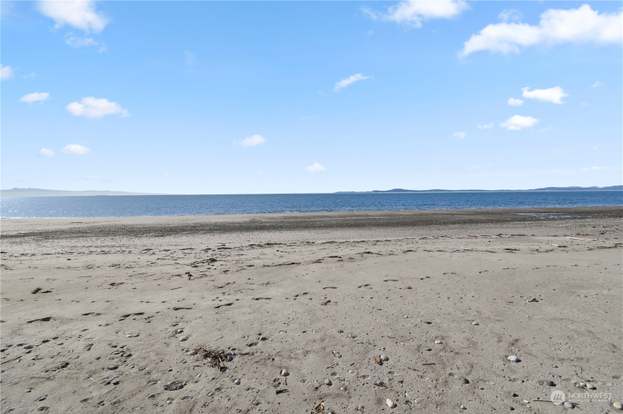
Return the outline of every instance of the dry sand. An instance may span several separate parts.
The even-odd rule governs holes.
[[[62,220],[2,220],[1,291],[1,413],[51,412],[58,413],[185,412],[218,413],[380,413],[384,412],[559,413],[566,410],[549,402],[551,391],[560,390],[584,413],[615,412],[611,401],[623,399],[622,261],[623,243],[623,208],[405,213],[380,213]],[[509,355],[518,355],[520,362],[509,362]]]

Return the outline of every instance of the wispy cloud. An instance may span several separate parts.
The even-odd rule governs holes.
[[[506,22],[516,22],[521,20],[522,18],[522,14],[519,10],[513,9],[506,9],[504,10],[498,14],[498,17],[501,21]]]
[[[354,74],[349,76],[337,82],[336,83],[334,87],[334,92],[338,92],[345,88],[349,87],[358,82],[370,79],[370,77],[362,74],[360,73],[356,73]]]
[[[79,156],[88,154],[91,150],[87,147],[79,144],[68,144],[63,148],[63,152],[70,155],[77,155]]]
[[[42,148],[39,150],[39,154],[42,156],[50,158],[55,156],[55,151],[51,149],[47,148]]]
[[[184,50],[183,54],[184,56],[184,64],[188,69],[192,69],[195,65],[197,61],[197,57],[196,55],[193,51],[189,50]]]
[[[495,124],[493,122],[490,122],[486,123],[478,124],[477,127],[478,129],[485,130],[494,128]]]
[[[32,92],[21,97],[20,100],[21,102],[30,104],[34,103],[38,103],[46,101],[49,97],[49,93],[45,92]]]
[[[63,1],[55,0],[40,0],[38,4],[38,10],[44,15],[54,20],[56,26],[61,27],[67,25],[86,32],[101,32],[107,25],[107,19],[95,9],[95,1],[91,0],[67,0]]]
[[[65,43],[71,47],[76,48],[92,47],[97,48],[98,53],[104,53],[107,49],[107,47],[93,38],[88,36],[78,36],[68,32],[65,36]]]
[[[104,98],[85,97],[78,101],[69,103],[66,108],[68,112],[77,117],[96,118],[100,118],[113,115],[124,116],[128,116],[128,111],[119,104],[108,100]]]
[[[13,77],[13,70],[11,66],[5,65],[0,65],[0,79],[3,80],[7,80]]]
[[[325,171],[326,171],[326,169],[324,165],[318,162],[314,162],[304,168],[310,173],[321,173]]]
[[[457,131],[453,133],[453,137],[459,139],[464,139],[466,136],[466,132],[462,131]]]
[[[522,99],[510,97],[507,101],[507,103],[509,106],[516,107],[522,106],[524,102]]]
[[[593,88],[599,88],[604,86],[604,83],[602,81],[596,80],[598,81],[593,82],[592,87]]]
[[[522,96],[527,99],[531,99],[557,104],[562,104],[564,98],[568,96],[568,95],[561,87],[557,86],[556,87],[541,89],[531,89],[527,87],[522,88]]]
[[[507,130],[516,131],[521,130],[533,127],[538,123],[538,119],[530,116],[514,115],[509,118],[500,125]]]
[[[416,27],[421,27],[424,21],[434,19],[449,19],[457,16],[468,7],[466,1],[462,0],[406,0],[392,6],[383,12],[379,12],[369,9],[364,9],[364,13],[373,19],[393,22],[403,24],[407,24]]]
[[[497,53],[518,53],[524,48],[539,45],[549,45],[569,43],[619,44],[623,42],[623,11],[612,13],[600,13],[592,9],[590,5],[585,4],[575,9],[550,9],[541,14],[539,23],[535,25],[504,22],[487,25],[478,33],[473,35],[465,42],[461,55],[465,56],[478,52],[487,51]]]
[[[258,134],[254,134],[244,138],[241,142],[241,146],[246,147],[253,147],[264,144],[266,140],[262,135]]]

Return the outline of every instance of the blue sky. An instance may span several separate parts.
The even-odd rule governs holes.
[[[623,19],[620,2],[467,2],[456,0],[417,0],[401,2],[96,2],[86,0],[70,2],[2,2],[1,80],[2,188],[29,187],[183,193],[243,193],[322,192],[396,188],[527,188],[555,185],[613,185],[622,183],[623,91]]]

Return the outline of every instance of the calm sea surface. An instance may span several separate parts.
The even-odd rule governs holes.
[[[311,212],[346,211],[460,209],[484,208],[562,207],[623,205],[623,191],[562,191],[550,192],[437,192],[415,193],[303,194],[249,195],[162,195],[140,196],[90,196],[11,198],[0,200],[0,216],[7,218],[46,217],[109,217],[220,214]]]

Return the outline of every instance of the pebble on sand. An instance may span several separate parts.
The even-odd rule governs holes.
[[[186,383],[184,381],[176,380],[164,385],[164,390],[169,391],[174,391],[179,390],[185,387]]]
[[[285,368],[280,371],[280,375],[285,377],[288,376],[289,376],[289,371]]]
[[[508,361],[515,363],[521,362],[521,359],[516,355],[509,355],[507,358]]]
[[[623,410],[623,403],[620,401],[613,401],[612,403],[612,407],[615,409],[619,410]]]
[[[385,402],[386,404],[389,408],[393,408],[396,407],[396,403],[392,400],[388,398]]]

